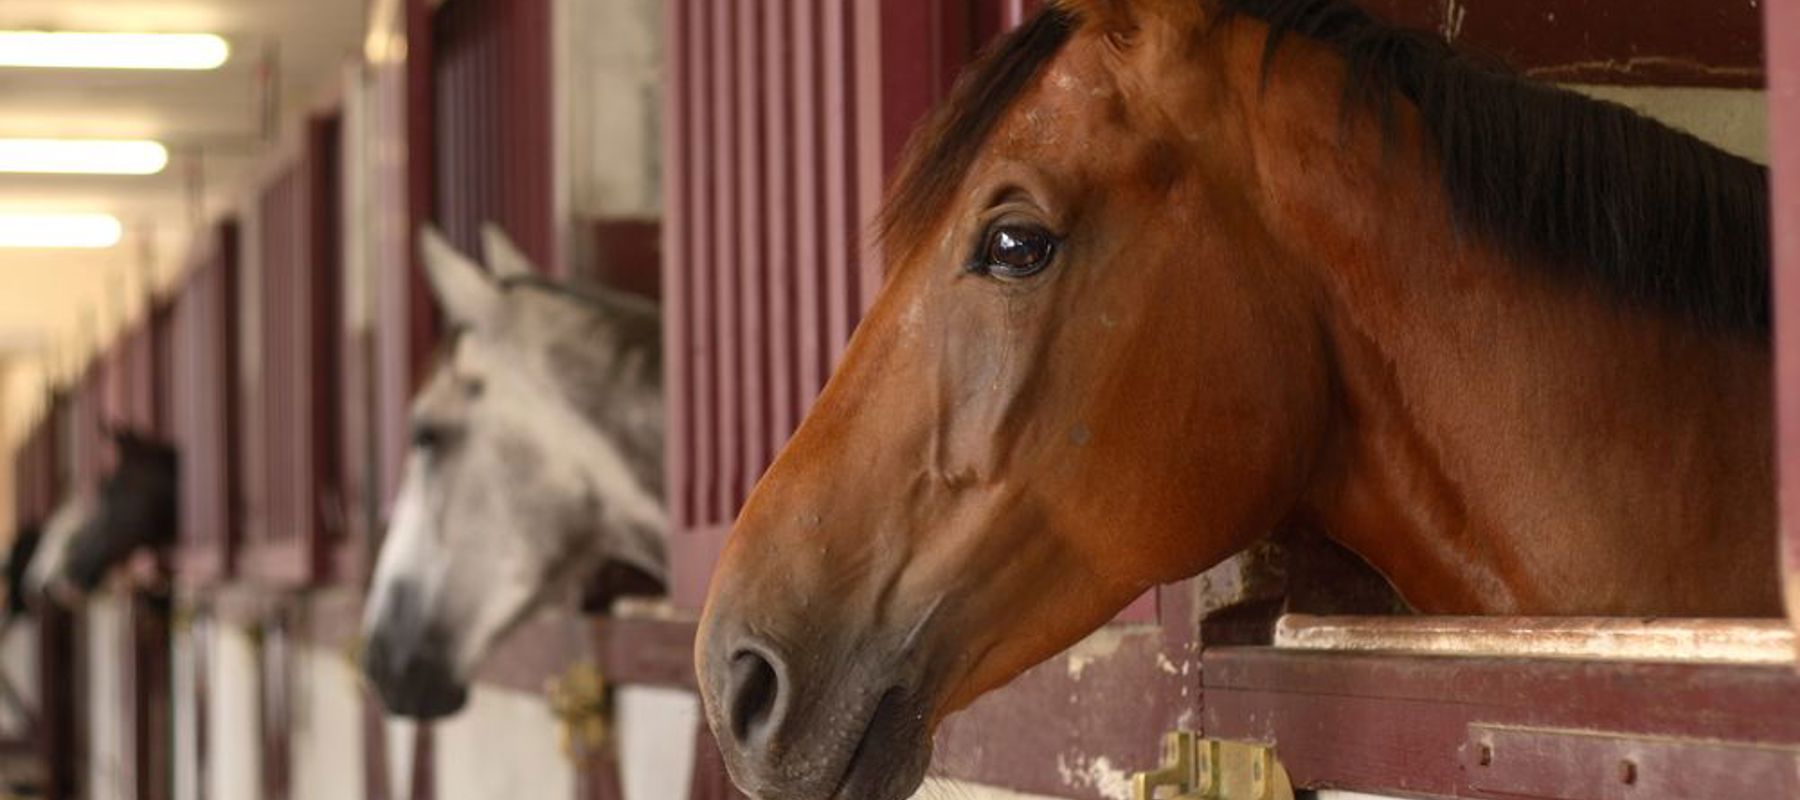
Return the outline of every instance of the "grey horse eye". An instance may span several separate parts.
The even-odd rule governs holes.
[[[412,426],[411,435],[411,444],[414,449],[429,452],[440,450],[451,438],[448,429],[442,425],[430,422],[417,422]]]

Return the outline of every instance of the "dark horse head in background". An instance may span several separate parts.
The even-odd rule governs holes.
[[[177,451],[167,444],[128,430],[115,430],[110,432],[119,453],[118,465],[101,488],[94,516],[76,533],[69,545],[57,579],[84,594],[98,585],[112,567],[124,561],[140,547],[159,547],[173,541],[176,532],[179,484],[179,461]]]

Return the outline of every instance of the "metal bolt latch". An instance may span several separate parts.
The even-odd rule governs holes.
[[[566,757],[576,759],[588,756],[605,746],[609,742],[611,708],[610,695],[604,677],[597,668],[588,664],[575,664],[562,675],[546,681],[545,692],[552,712],[558,720],[560,745]]]
[[[1258,744],[1206,739],[1188,731],[1176,731],[1164,735],[1162,765],[1155,770],[1134,774],[1132,784],[1133,800],[1294,800],[1294,791],[1285,770],[1275,758],[1272,748]]]

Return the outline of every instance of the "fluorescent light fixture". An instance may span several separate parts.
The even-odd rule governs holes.
[[[106,214],[83,214],[0,213],[0,248],[61,248],[104,249],[116,245],[122,237],[122,226],[117,218]]]
[[[9,67],[190,70],[215,70],[229,58],[230,48],[224,38],[211,34],[93,33],[23,31],[0,31],[0,66]]]
[[[168,149],[158,142],[142,140],[32,139],[0,138],[0,172],[23,173],[148,175],[160,172],[166,167],[169,157]]]

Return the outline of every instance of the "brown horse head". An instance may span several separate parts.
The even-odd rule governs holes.
[[[738,784],[765,800],[897,799],[919,785],[939,720],[1091,632],[1150,586],[1195,574],[1284,523],[1313,524],[1372,561],[1413,604],[1432,611],[1603,612],[1656,605],[1694,613],[1771,609],[1765,258],[1759,250],[1760,171],[1625,111],[1471,67],[1441,43],[1393,32],[1334,2],[1109,1],[1057,4],[1011,35],[978,64],[910,151],[887,213],[888,280],[823,394],[743,509],[716,574],[696,655],[710,718]],[[1553,150],[1575,128],[1623,136]],[[1554,183],[1522,154],[1567,159]],[[1629,171],[1638,157],[1680,165],[1647,178]],[[1696,555],[1717,568],[1697,580],[1675,566]],[[1690,494],[1671,498],[1666,482],[1685,475]]]

